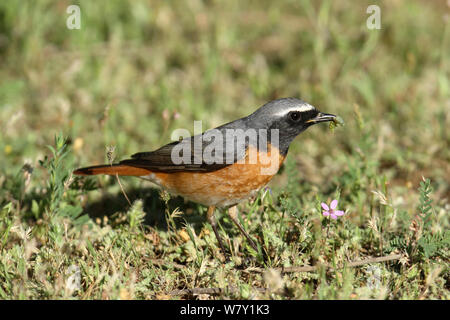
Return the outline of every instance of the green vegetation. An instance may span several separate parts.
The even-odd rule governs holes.
[[[175,299],[195,297],[178,290],[198,288],[224,288],[221,294],[202,293],[195,298],[346,299],[449,299],[450,117],[450,43],[449,8],[446,1],[381,1],[381,30],[369,30],[366,25],[368,1],[107,1],[0,1],[0,299]],[[243,225],[261,247],[255,253],[224,211],[218,213],[219,229],[232,253],[231,262],[225,264],[210,225],[206,221],[206,208],[159,192],[150,183],[132,178],[120,178],[130,206],[115,177],[77,178],[71,174],[76,167],[119,160],[139,151],[150,151],[170,141],[171,131],[179,127],[193,130],[193,120],[203,120],[203,129],[211,128],[248,114],[270,99],[288,96],[301,97],[324,112],[340,115],[347,125],[330,130],[326,125],[318,125],[301,134],[292,145],[282,170],[256,198],[238,205]],[[81,9],[81,30],[66,29],[67,6],[77,3]],[[322,216],[321,202],[328,203],[338,198],[338,208],[347,212],[336,221]],[[401,259],[350,267],[349,262],[401,253]],[[280,267],[317,265],[313,272],[278,272]]]

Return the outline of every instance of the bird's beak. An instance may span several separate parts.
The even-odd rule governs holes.
[[[336,119],[336,116],[332,114],[328,114],[319,112],[316,117],[305,122],[307,123],[314,124],[322,122],[333,121]]]

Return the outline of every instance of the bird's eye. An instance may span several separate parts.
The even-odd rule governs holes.
[[[298,111],[294,111],[290,113],[289,116],[292,121],[298,122],[301,118],[301,113]]]

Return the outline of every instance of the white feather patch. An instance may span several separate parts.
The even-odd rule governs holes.
[[[281,117],[286,115],[290,112],[294,111],[303,112],[310,111],[315,109],[312,105],[306,104],[302,104],[304,105],[300,105],[292,107],[288,109],[285,109],[275,114],[275,116],[277,116]]]

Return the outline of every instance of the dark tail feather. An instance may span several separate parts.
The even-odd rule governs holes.
[[[92,166],[78,169],[73,172],[76,175],[96,175],[100,174],[109,175],[130,176],[144,176],[150,174],[152,171],[145,169],[122,164],[114,164],[112,165],[104,165]]]

